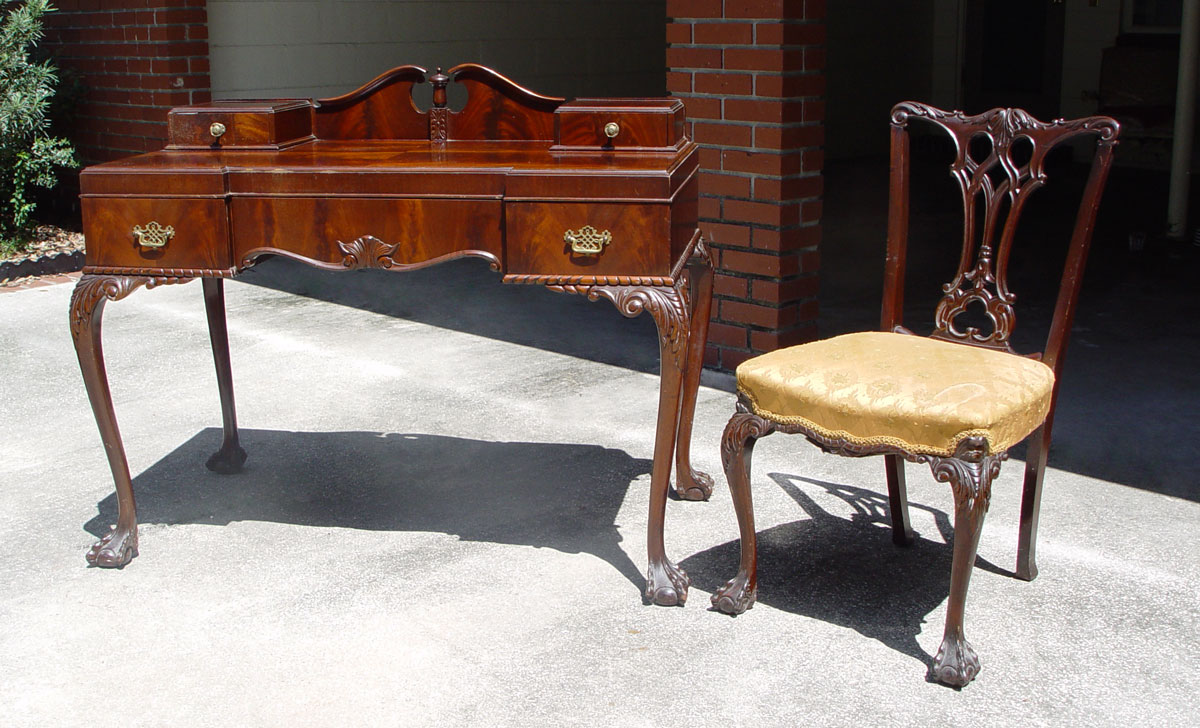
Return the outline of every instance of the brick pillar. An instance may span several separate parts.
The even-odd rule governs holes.
[[[55,64],[78,73],[86,87],[74,124],[72,139],[84,163],[105,161],[161,148],[167,140],[167,111],[174,106],[210,101],[210,92],[206,0],[54,0],[58,10],[43,17],[46,36],[42,45],[53,54]]]
[[[816,330],[823,152],[825,0],[667,0],[668,90],[685,101],[693,137],[701,147],[700,208],[701,226],[712,247],[717,268],[714,306],[706,364],[730,371],[752,355],[814,339]]]

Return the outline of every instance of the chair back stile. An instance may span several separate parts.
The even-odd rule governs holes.
[[[1111,165],[1115,144],[1115,138],[1101,138],[1100,146],[1093,160],[1074,228],[1045,350],[1042,360],[1055,371],[1056,378],[1060,375],[1065,351],[1073,321],[1082,281],[1082,276],[1090,246],[1101,197]]]
[[[890,174],[887,242],[883,298],[881,317],[881,331],[892,332],[903,323],[904,288],[909,217],[909,137],[905,124],[896,122],[893,114],[890,143]]]

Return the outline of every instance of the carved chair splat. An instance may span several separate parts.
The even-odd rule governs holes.
[[[739,522],[741,558],[738,574],[711,597],[717,610],[736,615],[753,606],[757,593],[756,541],[750,485],[750,462],[756,440],[773,432],[800,434],[827,452],[845,456],[884,455],[894,542],[905,545],[912,537],[902,460],[928,464],[936,480],[951,484],[955,506],[953,560],[945,630],[930,677],[953,686],[964,686],[977,676],[981,662],[963,632],[964,603],[993,483],[1011,446],[1029,439],[1016,574],[1026,580],[1036,576],[1034,557],[1040,496],[1063,357],[1079,293],[1082,271],[1120,127],[1108,116],[1041,122],[1020,109],[995,109],[973,117],[907,101],[894,107],[891,116],[891,168],[886,267],[880,333],[849,334],[761,355],[738,366],[738,404],[722,438],[722,458]],[[1097,146],[1073,227],[1045,349],[1029,357],[1016,355],[1009,342],[1017,319],[1006,275],[1019,219],[1031,195],[1045,184],[1048,152],[1069,139],[1094,137]],[[958,266],[934,312],[934,331],[928,338],[912,335],[901,322],[909,215],[910,165],[909,123],[914,120],[928,121],[951,136],[956,153],[949,169],[962,196],[963,236]],[[959,323],[969,306],[982,306],[991,330]],[[987,153],[977,160],[971,147],[986,140]]]

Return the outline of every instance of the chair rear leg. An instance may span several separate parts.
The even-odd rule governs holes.
[[[1051,423],[1047,420],[1028,440],[1025,474],[1021,507],[1020,524],[1016,570],[1016,577],[1030,582],[1037,576],[1036,555],[1036,543],[1043,481],[1050,441]]]
[[[725,430],[721,446],[723,464],[736,512],[740,531],[741,551],[739,571],[727,584],[712,595],[711,602],[715,608],[727,614],[738,615],[752,607],[756,599],[757,570],[756,536],[749,476],[754,445],[759,438],[771,433],[774,428],[773,423],[746,411],[743,405],[739,404],[739,412],[732,417]]]
[[[905,546],[911,545],[915,539],[911,526],[908,504],[907,492],[903,459],[896,455],[885,455],[885,466],[889,497],[890,512],[893,529],[893,541],[896,545]]]

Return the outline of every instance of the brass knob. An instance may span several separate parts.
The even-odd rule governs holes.
[[[604,132],[607,137],[611,139],[616,137],[620,131],[620,127],[618,123],[614,122],[609,122],[604,127]]]
[[[210,125],[209,130],[210,134],[215,138],[221,137],[226,131],[225,125],[219,122],[215,122]]]

